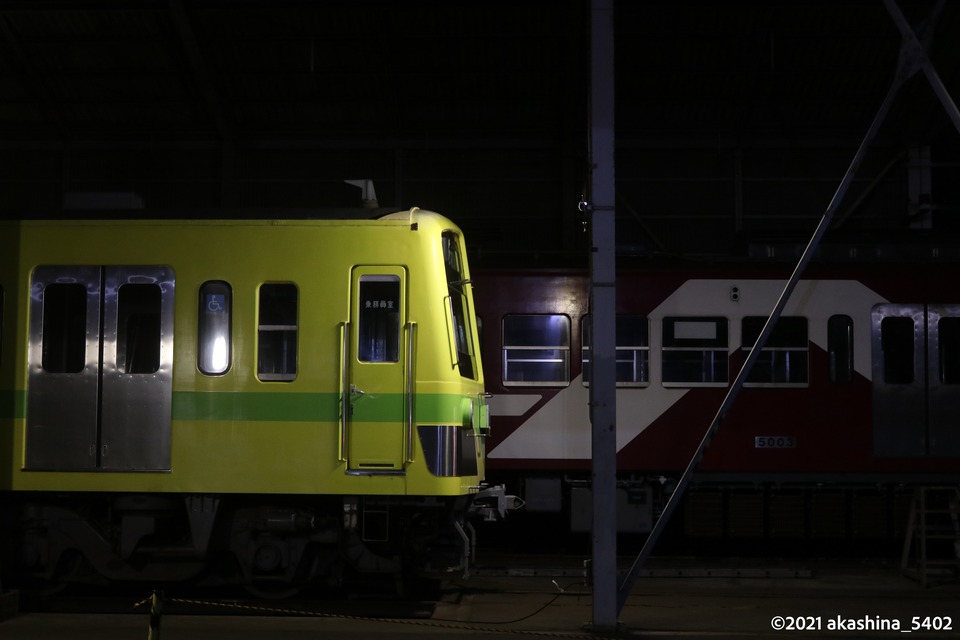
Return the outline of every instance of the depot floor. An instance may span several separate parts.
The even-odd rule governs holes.
[[[619,616],[616,635],[637,638],[771,638],[787,636],[888,638],[907,632],[917,637],[960,637],[960,582],[951,574],[932,579],[926,587],[901,572],[898,563],[860,560],[855,562],[777,561],[744,563],[738,560],[701,562],[653,558],[636,583]],[[480,568],[473,576],[445,583],[441,597],[426,616],[388,619],[333,613],[320,616],[285,612],[224,610],[224,615],[191,615],[170,613],[151,619],[149,605],[134,609],[131,597],[131,612],[110,614],[21,612],[0,623],[0,639],[13,640],[133,638],[208,639],[392,638],[405,637],[456,638],[501,638],[508,635],[593,639],[612,630],[593,625],[593,593],[578,574],[579,559],[541,559],[534,566],[525,558],[505,558]]]

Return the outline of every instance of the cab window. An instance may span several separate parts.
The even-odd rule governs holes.
[[[458,367],[462,377],[476,379],[478,370],[472,336],[471,315],[466,289],[470,282],[465,273],[463,258],[456,234],[448,232],[442,235],[444,262],[448,293],[447,302],[449,306]]]

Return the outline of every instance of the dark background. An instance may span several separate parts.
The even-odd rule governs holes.
[[[446,213],[464,229],[475,265],[585,263],[588,236],[577,204],[587,184],[590,1],[586,0],[437,1],[207,0],[3,0],[0,4],[0,212],[7,217],[69,216],[98,217],[118,208],[137,216],[263,215],[281,217],[361,205],[359,190],[344,179],[371,179],[381,208],[419,206]],[[617,234],[622,260],[668,255],[702,259],[792,259],[811,235],[900,67],[901,34],[882,0],[779,2],[620,1],[615,3]],[[839,258],[948,259],[958,251],[960,137],[922,72],[905,83],[840,210],[823,250]],[[930,59],[950,93],[960,96],[960,3],[947,3],[930,23]],[[900,9],[915,28],[932,14],[935,2],[899,0]]]

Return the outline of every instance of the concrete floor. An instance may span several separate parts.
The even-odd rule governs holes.
[[[896,565],[881,563],[816,563],[739,566],[735,563],[704,565],[661,562],[638,580],[619,618],[619,635],[640,638],[704,637],[723,638],[802,636],[814,638],[893,637],[909,631],[911,636],[944,638],[960,637],[960,582],[946,581],[923,588],[916,581],[902,575]],[[557,562],[555,567],[546,566],[535,575],[517,575],[506,566],[490,567],[467,579],[449,582],[429,618],[387,620],[332,613],[321,617],[225,610],[223,615],[164,614],[159,627],[161,637],[182,640],[221,638],[242,639],[331,638],[498,638],[512,634],[567,638],[594,638],[591,590]],[[149,606],[133,610],[129,614],[53,613],[21,613],[0,623],[0,640],[144,638],[150,633]]]

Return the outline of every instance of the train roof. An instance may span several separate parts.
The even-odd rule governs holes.
[[[281,219],[268,210],[242,210],[209,215],[203,211],[175,212],[168,215],[153,211],[147,217],[144,211],[127,211],[109,210],[81,216],[73,212],[66,212],[62,215],[31,216],[5,222],[11,225],[46,226],[98,226],[103,225],[124,226],[201,226],[212,225],[235,226],[296,226],[379,225],[409,225],[414,228],[425,223],[434,223],[447,229],[458,230],[457,225],[444,215],[417,207],[406,209],[372,209],[302,210],[292,211],[285,208]]]

